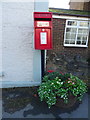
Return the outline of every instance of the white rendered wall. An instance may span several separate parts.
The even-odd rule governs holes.
[[[0,89],[2,86],[2,4],[0,2]]]
[[[40,10],[40,7],[41,6],[45,4],[42,1],[42,5],[40,1],[40,5],[37,7],[38,3],[34,4],[33,0],[28,0],[28,2],[2,2],[2,42],[2,46],[0,46],[0,51],[1,51],[2,48],[2,54],[0,53],[0,66],[2,62],[2,69],[0,69],[0,75],[1,73],[0,80],[1,81],[2,81],[2,87],[21,87],[26,86],[37,85],[41,83],[41,51],[39,50],[35,50],[33,40],[34,42],[34,34],[33,13],[34,11],[38,11],[37,9],[39,7],[39,12],[40,11],[45,11],[45,7],[47,12],[49,6],[45,6],[44,10],[43,10],[42,6]],[[3,76],[2,74],[3,72]],[[0,83],[1,85],[1,82]]]
[[[1,5],[0,3],[0,120],[2,119],[2,88],[1,90],[2,84],[2,16],[1,18],[2,14],[2,10]]]

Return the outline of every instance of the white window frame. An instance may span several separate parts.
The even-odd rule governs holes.
[[[73,20],[69,19],[65,21],[67,22],[66,23],[64,36],[64,46],[71,47],[88,47],[88,43],[89,31],[89,27],[80,27],[79,24],[81,22],[89,22],[85,20],[86,21],[82,20],[75,20],[71,19]],[[79,27],[80,28],[88,29],[88,34],[87,38],[86,45],[80,45],[76,44],[77,39],[78,31]],[[76,36],[75,43],[75,44],[65,44],[66,38],[65,40],[66,36],[66,32],[67,34],[66,29],[68,28],[77,28]],[[67,25],[68,21],[76,21],[77,22],[77,26],[69,26],[68,23]]]

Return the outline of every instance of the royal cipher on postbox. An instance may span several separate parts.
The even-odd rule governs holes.
[[[35,49],[42,50],[44,50],[47,49],[45,50],[52,49],[52,13],[50,12],[34,12],[34,41]]]

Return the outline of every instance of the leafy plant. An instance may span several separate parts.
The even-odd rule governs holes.
[[[49,109],[52,105],[56,104],[57,98],[58,97],[59,97],[64,100],[64,103],[68,104],[69,96],[71,93],[72,95],[77,97],[78,98],[76,99],[81,101],[84,94],[85,93],[87,92],[87,88],[86,83],[85,83],[77,77],[71,74],[67,74],[67,73],[65,74],[57,72],[52,72],[54,71],[50,72],[46,75],[43,77],[43,81],[38,90],[38,93],[41,100],[41,101],[45,100],[48,105]]]

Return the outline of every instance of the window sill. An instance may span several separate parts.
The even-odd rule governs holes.
[[[88,46],[84,45],[78,45],[68,44],[64,44],[65,47],[81,47],[88,48]]]

